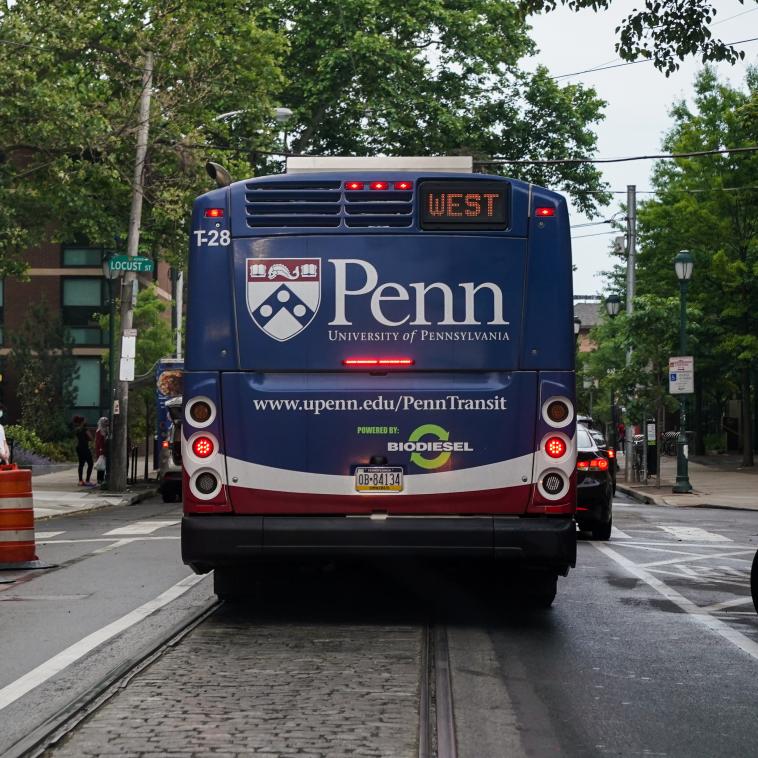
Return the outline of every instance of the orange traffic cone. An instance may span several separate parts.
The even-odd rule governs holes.
[[[16,464],[0,465],[0,569],[46,568],[39,560],[36,554],[34,523],[33,501],[30,470],[18,468]]]

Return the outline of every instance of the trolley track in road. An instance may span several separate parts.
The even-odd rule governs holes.
[[[419,758],[457,758],[457,751],[447,630],[444,626],[430,624],[425,627],[421,653],[421,678],[419,692]]]
[[[201,624],[222,605],[215,597],[199,609],[168,629],[148,646],[128,658],[110,671],[88,690],[66,705],[27,735],[3,752],[3,758],[36,758],[69,734],[86,718],[97,711],[102,705],[128,685],[132,678],[147,668]]]

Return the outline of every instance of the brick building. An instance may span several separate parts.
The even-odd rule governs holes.
[[[95,314],[108,312],[109,285],[103,274],[102,263],[105,252],[102,248],[47,243],[26,251],[28,281],[23,281],[10,277],[0,281],[0,366],[2,371],[1,396],[7,408],[6,423],[17,423],[20,413],[17,392],[17,379],[9,362],[10,344],[9,335],[23,323],[31,305],[44,299],[52,310],[60,312],[64,323],[75,344],[73,351],[79,371],[75,384],[76,400],[70,414],[81,414],[94,424],[99,416],[106,415],[108,403],[108,373],[103,358],[108,348],[109,332],[101,329],[93,318]],[[171,271],[167,264],[159,263],[154,274],[139,276],[142,282],[155,282],[159,297],[172,301]]]

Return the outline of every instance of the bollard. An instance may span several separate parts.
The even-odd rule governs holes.
[[[0,465],[0,569],[45,568],[37,558],[35,540],[33,502],[30,470],[19,469],[16,464]]]

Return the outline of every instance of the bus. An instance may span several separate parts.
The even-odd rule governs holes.
[[[290,159],[285,173],[226,183],[196,199],[191,216],[182,435],[183,487],[182,553],[184,562],[199,574],[213,569],[216,594],[232,598],[255,576],[255,565],[272,560],[332,556],[485,558],[537,605],[551,605],[558,578],[575,565],[576,440],[572,268],[567,204],[561,195],[530,183],[473,172],[471,158],[313,158]]]

